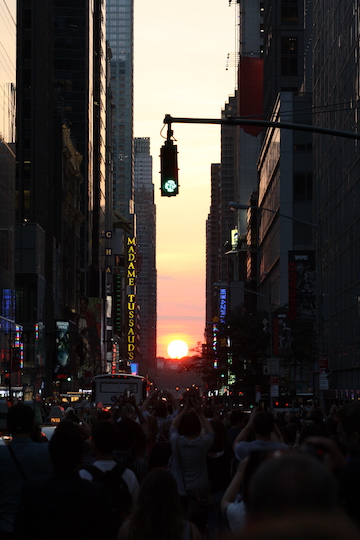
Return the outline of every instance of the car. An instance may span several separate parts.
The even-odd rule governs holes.
[[[48,423],[57,424],[61,422],[65,415],[65,410],[62,406],[56,405],[54,405],[51,409],[45,421]]]

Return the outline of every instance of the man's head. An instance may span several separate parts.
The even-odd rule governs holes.
[[[97,451],[104,455],[107,454],[111,454],[117,445],[118,439],[118,430],[113,422],[103,420],[105,421],[98,421],[94,426],[92,430],[92,441],[95,447],[95,451]]]
[[[168,412],[167,409],[167,405],[166,401],[162,400],[158,400],[160,401],[155,402],[153,406],[154,411],[156,416],[159,417],[164,418],[166,417]]]
[[[13,437],[21,435],[25,435],[30,436],[31,433],[34,427],[35,419],[35,414],[32,408],[26,405],[20,403],[9,408],[7,415],[7,425],[10,432]]]
[[[82,463],[84,448],[84,439],[79,430],[78,425],[70,421],[65,420],[59,424],[49,442],[49,450],[51,461],[56,472],[66,473],[78,471],[80,468]]]
[[[354,522],[352,522],[344,513],[338,512],[328,516],[324,519],[324,515],[310,510],[305,513],[297,512],[286,515],[280,517],[275,515],[271,518],[259,521],[253,524],[240,533],[237,532],[227,538],[230,540],[319,540],[360,540],[360,533]]]
[[[268,411],[258,411],[254,418],[253,425],[256,435],[259,435],[263,437],[270,437],[270,435],[274,429],[274,417],[272,413]]]
[[[298,452],[289,451],[266,460],[259,466],[252,478],[249,490],[249,500],[248,509],[252,519],[264,518],[276,515],[284,515],[290,512],[305,511],[330,512],[336,508],[337,498],[337,490],[335,478],[325,466],[314,457]]]
[[[180,420],[178,427],[178,431],[180,435],[187,436],[191,437],[200,435],[201,429],[201,425],[200,420],[198,416],[194,411],[191,410],[184,413]]]
[[[356,455],[360,454],[360,402],[354,401],[347,404],[338,411],[336,417],[338,425],[338,432],[340,441],[345,447],[351,455]]]

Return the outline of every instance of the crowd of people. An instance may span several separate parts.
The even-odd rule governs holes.
[[[339,408],[333,406],[327,414],[313,403],[308,411],[279,413],[255,406],[249,415],[238,408],[227,411],[189,392],[180,403],[170,392],[156,390],[141,405],[131,396],[117,403],[110,409],[95,408],[87,411],[70,407],[49,441],[39,433],[33,409],[21,402],[9,408],[7,419],[11,442],[0,447],[0,539],[18,539],[34,534],[38,538],[104,540],[284,540],[326,540],[360,540],[360,496],[357,482],[360,478],[360,402],[353,401]]]

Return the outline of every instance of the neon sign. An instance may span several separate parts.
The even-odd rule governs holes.
[[[226,288],[222,288],[220,289],[219,298],[219,316],[221,324],[226,322],[227,304],[227,293]]]
[[[136,270],[135,266],[136,258],[136,238],[127,238],[127,276],[126,281],[128,293],[127,297],[128,330],[127,335],[127,353],[129,361],[134,361],[135,357],[135,319],[136,301],[135,288]]]

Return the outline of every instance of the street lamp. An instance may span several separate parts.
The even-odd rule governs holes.
[[[247,204],[243,204],[233,201],[229,203],[230,209],[235,210],[240,210],[238,209],[247,210],[251,208],[258,210],[262,210],[270,212],[279,216],[279,217],[283,217],[302,224],[306,225],[315,229],[319,229],[319,225],[314,223],[310,222],[288,215],[283,214],[278,211],[263,207],[259,207],[254,205]]]

